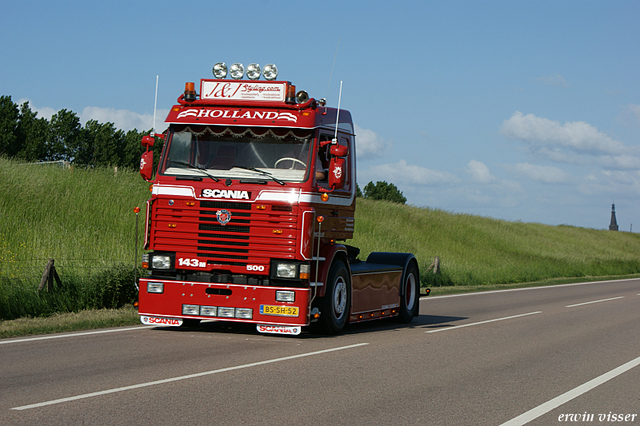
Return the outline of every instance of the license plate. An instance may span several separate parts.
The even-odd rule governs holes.
[[[260,305],[260,314],[265,315],[283,316],[298,317],[299,315],[299,308],[295,306],[284,306],[264,305]]]

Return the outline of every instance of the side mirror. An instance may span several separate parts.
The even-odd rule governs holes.
[[[148,148],[153,146],[155,140],[153,136],[147,135],[149,136],[143,136],[142,139],[142,146]]]
[[[332,190],[335,189],[340,189],[344,187],[345,179],[345,167],[344,169],[345,160],[344,158],[332,157],[330,161],[329,172],[329,186]]]
[[[142,156],[140,162],[140,173],[143,179],[150,182],[153,172],[153,161],[154,163],[153,155],[153,151],[146,151]]]
[[[348,154],[348,147],[341,145],[333,144],[330,148],[331,159],[329,169],[329,187],[333,189],[340,189],[344,187],[346,175],[345,170],[345,158]]]

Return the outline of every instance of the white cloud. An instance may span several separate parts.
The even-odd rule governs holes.
[[[77,113],[81,123],[83,125],[90,120],[95,120],[101,123],[105,123],[109,122],[114,123],[115,127],[122,130],[127,131],[134,129],[141,131],[145,131],[153,128],[153,114],[139,114],[125,109],[117,110],[112,108],[90,107],[85,107],[81,113]],[[38,113],[38,117],[50,120],[52,116],[59,111],[49,107],[38,108],[28,99],[21,99],[16,103],[20,105],[25,102],[29,102],[29,108],[33,111]],[[156,114],[156,132],[162,132],[165,128],[164,119],[168,114],[169,110],[158,110]]]
[[[530,114],[525,115],[520,112],[515,112],[510,119],[504,121],[500,132],[512,139],[520,140],[526,143],[534,154],[557,162],[572,163],[594,162],[605,167],[625,169],[640,167],[640,147],[630,147],[600,131],[595,127],[583,121],[562,123]]]
[[[527,162],[528,163],[520,163],[504,166],[507,170],[515,174],[529,178],[533,180],[549,183],[568,183],[571,179],[571,175],[563,170],[553,166],[544,166],[531,164]]]
[[[568,85],[563,76],[557,73],[556,74],[549,76],[543,76],[536,79],[536,81],[541,81],[543,84],[552,86],[557,87],[561,87],[565,88],[569,86]]]
[[[85,107],[80,115],[80,119],[83,124],[90,120],[95,120],[101,123],[105,123],[109,122],[114,123],[115,127],[126,131],[134,129],[141,131],[150,130],[153,126],[153,114],[139,114],[125,109],[117,110],[111,108],[89,107]],[[168,110],[158,110],[156,114],[156,131],[161,132],[165,129],[164,120],[168,113]]]
[[[386,141],[372,130],[360,128],[360,127],[354,124],[356,135],[356,154],[359,159],[363,159],[383,156],[386,151],[391,147],[391,142]]]
[[[629,125],[634,126],[640,125],[640,105],[633,104],[629,104],[622,107],[621,114],[616,121],[624,125],[629,126]]]
[[[401,160],[396,163],[384,164],[370,167],[369,169],[359,171],[358,174],[360,183],[372,181],[384,181],[398,185],[436,185],[454,183],[460,181],[457,177],[451,173],[424,168],[416,165],[408,164],[405,160]]]
[[[495,183],[499,180],[489,172],[489,168],[483,163],[479,161],[475,160],[471,160],[466,166],[466,170],[475,182],[477,183],[486,184]]]

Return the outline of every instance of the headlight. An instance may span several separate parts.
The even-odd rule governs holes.
[[[182,305],[182,314],[185,315],[199,315],[199,306],[197,305],[188,305],[184,304],[186,305]]]
[[[147,293],[155,293],[162,294],[163,292],[163,287],[164,287],[162,282],[148,282],[147,285]]]
[[[151,254],[151,263],[152,269],[172,269],[172,265],[171,256],[167,255],[157,255],[153,254],[152,256]]]
[[[293,279],[297,278],[298,266],[296,263],[278,263],[276,267],[276,277],[281,278],[286,278]]]

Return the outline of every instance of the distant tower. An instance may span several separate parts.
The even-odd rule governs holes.
[[[618,231],[618,226],[615,213],[615,204],[612,204],[611,221],[610,220],[609,230],[614,231]]]

